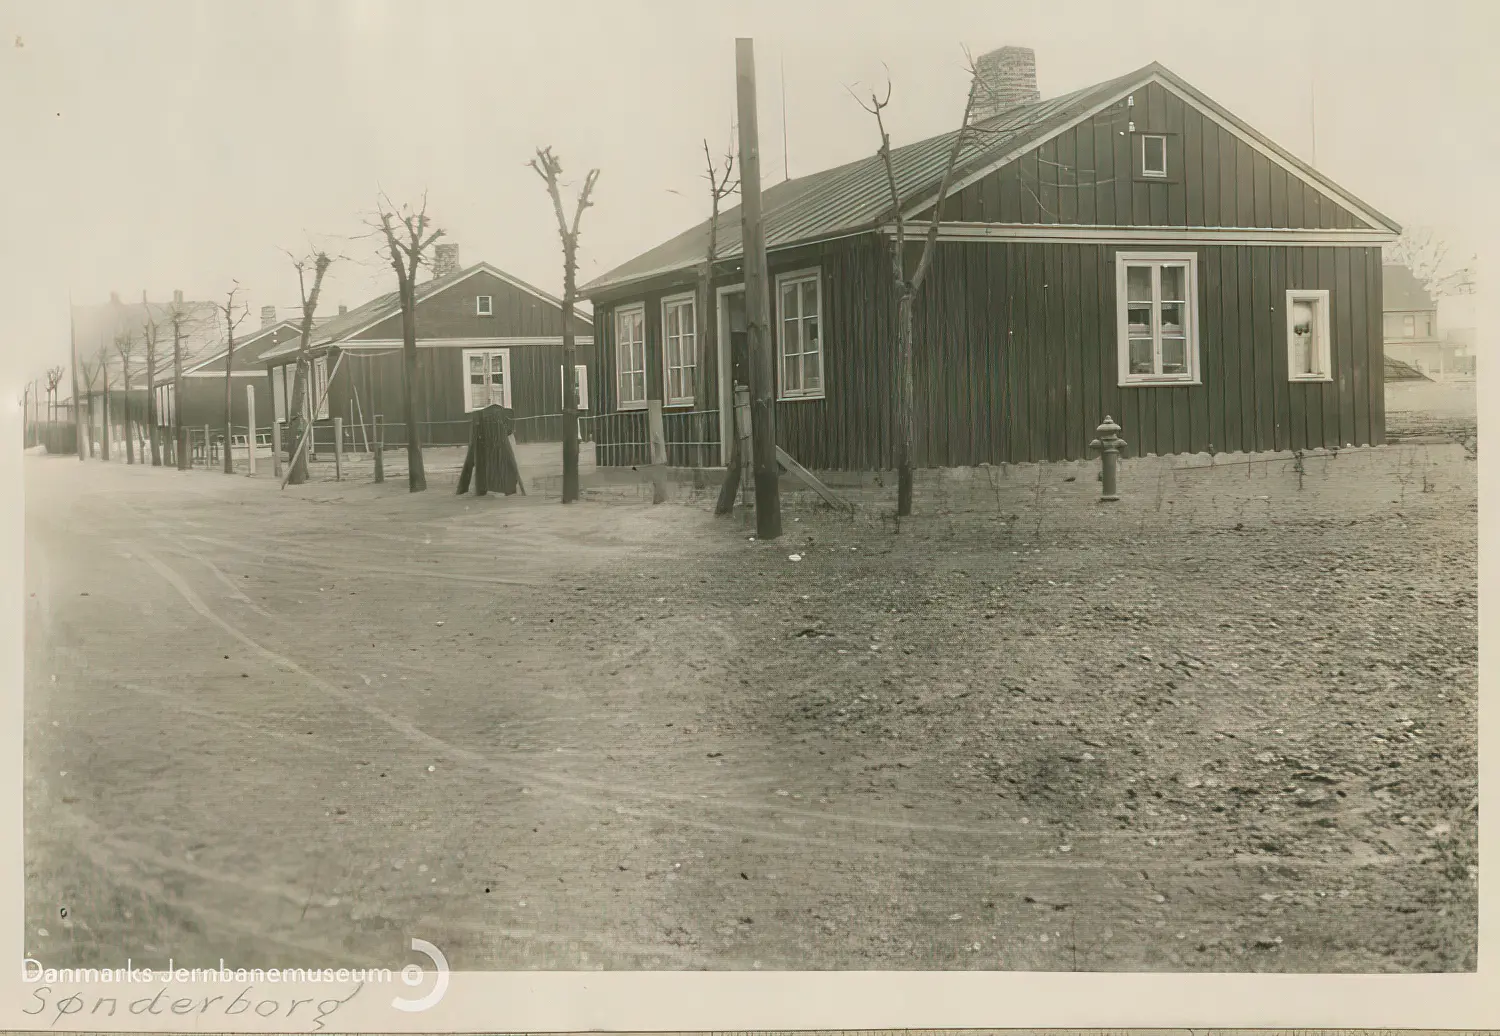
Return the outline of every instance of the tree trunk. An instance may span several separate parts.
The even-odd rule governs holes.
[[[128,365],[125,365],[123,375],[124,381],[123,418],[124,432],[127,460],[128,465],[135,465],[135,448],[132,435],[130,395],[131,383]]]
[[[698,411],[712,411],[718,409],[709,396],[708,361],[711,354],[715,316],[713,310],[713,296],[710,260],[702,269],[699,279],[699,301],[696,307],[694,393],[694,409]],[[697,460],[698,466],[717,466],[719,458],[700,456]],[[728,434],[721,429],[720,435]],[[706,436],[694,436],[700,439]]]
[[[427,489],[416,409],[416,384],[418,372],[414,294],[414,285],[409,277],[403,277],[400,286],[402,303],[403,353],[404,365],[403,394],[407,431],[408,484],[410,493]],[[565,340],[568,333],[565,327]]]
[[[158,426],[159,420],[155,394],[155,371],[156,361],[155,348],[147,351],[147,401],[146,406],[147,432],[152,467],[162,467],[161,443]]]
[[[913,322],[913,298],[909,289],[902,288],[898,303],[899,396],[897,409],[898,423],[898,492],[897,517],[905,517],[911,515],[913,494],[912,448],[913,434],[913,404],[914,388],[912,346]]]
[[[306,356],[305,351],[299,356],[294,374],[292,398],[288,404],[286,413],[289,431],[289,447],[297,453],[292,459],[287,481],[291,485],[305,484],[308,476],[307,461],[307,449],[296,450],[308,428],[308,400],[310,377],[310,359]]]
[[[562,355],[564,395],[563,461],[562,504],[575,502],[580,496],[578,421],[578,388],[576,378],[576,347],[574,329],[574,311],[576,295],[576,244],[568,240],[565,244],[565,275],[563,301],[563,340]]]
[[[224,394],[225,398],[225,420],[223,470],[225,474],[234,474],[234,467],[232,441],[233,386],[232,382],[233,366],[233,327],[232,318],[226,315],[226,319],[231,321],[227,344],[225,382]]]
[[[102,413],[101,430],[101,459],[106,462],[110,461],[112,433],[108,377],[106,372],[104,376],[104,384],[101,402]]]
[[[177,465],[178,469],[184,471],[189,470],[191,460],[182,419],[182,351],[180,330],[174,325],[173,384],[173,408],[172,422]]]

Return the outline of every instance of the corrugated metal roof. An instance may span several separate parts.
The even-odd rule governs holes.
[[[235,343],[235,367],[239,369],[262,363],[265,354],[278,345],[278,338],[282,330],[299,331],[299,323],[290,319],[283,319],[268,327],[256,329]],[[225,349],[185,370],[184,373],[209,373],[224,370]]]
[[[762,194],[762,213],[768,250],[868,230],[892,215],[891,195],[882,159],[876,155],[770,187]],[[1052,99],[1027,104],[975,125],[966,134],[956,167],[958,175],[992,161],[1059,126],[1155,68],[1150,67]],[[706,221],[586,284],[581,291],[591,293],[697,265],[706,258],[711,220]],[[892,170],[903,205],[910,205],[937,193],[958,129],[891,150]],[[742,254],[740,210],[737,206],[719,215],[717,259],[728,259]]]
[[[1016,152],[1023,151],[1120,94],[1157,77],[1212,114],[1274,153],[1309,181],[1364,212],[1395,234],[1400,227],[1264,136],[1155,61],[1133,72],[1056,98],[1024,105],[981,123],[966,133],[954,180],[983,171]],[[873,154],[866,159],[767,188],[761,197],[767,250],[871,230],[891,216],[890,192],[881,158]],[[590,295],[702,264],[707,254],[710,221],[706,221],[586,284],[581,290]],[[907,210],[936,196],[957,130],[892,150],[892,162],[898,191]],[[742,254],[739,207],[719,215],[717,259],[729,259]]]

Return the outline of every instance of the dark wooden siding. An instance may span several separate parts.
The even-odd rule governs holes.
[[[1106,413],[1121,422],[1132,453],[1234,452],[1376,444],[1384,441],[1382,350],[1378,329],[1380,290],[1379,249],[1358,247],[1198,247],[1201,386],[1118,386],[1113,245],[961,243],[941,245],[917,313],[918,457],[927,466],[1085,458],[1095,427]],[[1285,292],[1290,288],[1329,288],[1334,381],[1327,383],[1292,383],[1287,380]],[[831,348],[843,340],[837,328],[830,328]]]
[[[964,189],[944,203],[943,219],[973,222],[1065,224],[1299,228],[1360,228],[1368,225],[1309,182],[1274,162],[1154,82],[1136,93],[1133,108],[1120,101]],[[1138,175],[1140,134],[1165,134],[1168,141],[1168,178],[1149,182]]]
[[[967,242],[941,244],[915,314],[916,458],[923,467],[1086,458],[1095,429],[1106,414],[1122,423],[1130,454],[1257,451],[1376,444],[1384,441],[1379,248],[1366,247],[1198,246],[1198,318],[1201,386],[1119,386],[1116,349],[1115,245]],[[819,266],[823,280],[826,399],[778,403],[778,442],[803,463],[819,469],[888,469],[894,465],[893,426],[896,363],[892,296],[885,253],[872,236],[823,245],[777,261],[771,271]],[[1330,290],[1333,382],[1293,384],[1287,380],[1285,292],[1292,287]],[[601,375],[596,391],[614,411],[612,328],[601,316]]]
[[[486,272],[482,271],[416,305],[418,338],[561,336],[563,325],[559,307]],[[399,312],[355,336],[351,340],[396,340],[402,337],[401,316]],[[476,296],[491,295],[494,316],[477,316]],[[592,335],[592,326],[575,314],[575,335]]]
[[[224,422],[224,379],[221,375],[211,378],[184,377],[182,383],[182,421],[184,426],[201,428],[205,423],[221,434]],[[270,387],[261,370],[255,370],[253,374],[234,374],[231,399],[234,424],[237,430],[247,425],[247,406],[246,385],[254,384],[257,425],[267,432],[273,419],[273,402],[269,395]],[[171,382],[167,381],[166,390],[171,392]]]
[[[887,334],[892,296],[887,275],[889,265],[877,240],[870,236],[780,252],[770,258],[769,275],[772,286],[777,275],[813,268],[820,270],[823,316],[825,398],[777,402],[778,441],[806,466],[826,469],[883,467],[891,451],[889,402],[892,398],[894,343]],[[600,345],[596,356],[600,373],[595,391],[603,414],[618,412],[614,314],[618,309],[644,303],[647,333],[648,398],[662,398],[663,379],[660,299],[690,290],[691,285],[679,283],[594,302]],[[709,401],[695,400],[694,410],[719,410],[716,346],[710,341]],[[717,278],[713,284],[715,301],[718,287],[742,284],[742,274],[733,271]],[[777,330],[772,289],[773,349]]]
[[[400,348],[370,353],[348,351],[329,387],[329,421],[338,416],[346,422],[371,422],[378,413],[392,429],[392,441],[397,441],[406,420],[402,385],[404,364]],[[512,411],[517,421],[517,438],[523,442],[560,439],[562,346],[558,345],[510,345],[509,349]],[[420,347],[418,351],[418,375],[415,391],[416,407],[424,442],[435,445],[467,442],[469,416],[465,410],[467,383],[462,347]],[[587,346],[578,346],[576,360],[587,367],[591,393],[595,379],[594,351]],[[337,360],[329,358],[330,372]]]

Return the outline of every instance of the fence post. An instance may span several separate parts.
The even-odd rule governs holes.
[[[752,456],[752,425],[749,387],[736,384],[734,392],[735,403],[734,410],[734,430],[738,443],[741,475],[740,484],[743,506],[747,506],[752,496],[752,480],[745,475],[751,470]]]
[[[246,384],[247,406],[247,449],[248,473],[253,477],[256,473],[256,450],[257,430],[255,420],[255,393],[253,384]]]
[[[659,504],[665,501],[667,496],[665,470],[668,458],[665,438],[662,402],[658,400],[649,400],[648,405],[648,429],[649,459],[652,470],[653,494],[653,504]]]
[[[384,420],[382,415],[374,415],[373,420],[375,437],[374,448],[374,481],[382,484],[384,480],[383,457],[384,433]]]
[[[341,480],[341,468],[343,449],[342,435],[343,419],[337,416],[333,418],[334,434],[334,460],[336,481]]]
[[[205,423],[204,428],[204,454],[205,466],[211,466],[214,459],[211,446],[211,427]]]
[[[281,445],[281,438],[280,423],[273,419],[271,429],[273,457],[273,475],[279,479],[282,474]]]

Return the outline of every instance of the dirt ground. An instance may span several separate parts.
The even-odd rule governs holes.
[[[713,519],[699,498],[662,505],[453,496],[451,471],[424,494],[354,482],[279,490],[267,480],[31,457],[27,463],[27,954],[51,966],[203,966],[402,965],[412,936],[435,942],[457,969],[934,969],[1369,972],[1473,970],[1477,943],[1477,539],[1474,464],[1459,453],[1390,498],[1346,506],[1335,475],[1312,504],[1256,517],[1220,508],[1107,512],[1066,504],[1096,490],[1062,485],[1045,522],[1022,508],[989,521],[849,519],[790,500],[783,540],[756,542],[741,518]]]

